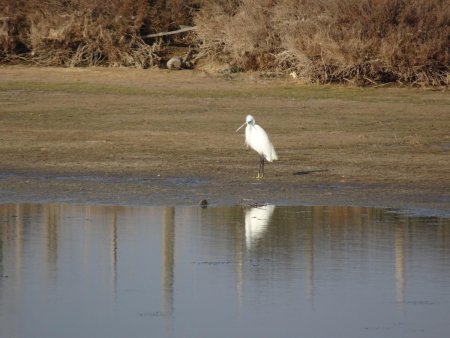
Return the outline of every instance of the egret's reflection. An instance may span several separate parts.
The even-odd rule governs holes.
[[[246,246],[249,251],[265,233],[273,213],[275,209],[275,205],[265,205],[263,206],[253,207],[245,211],[245,232]]]

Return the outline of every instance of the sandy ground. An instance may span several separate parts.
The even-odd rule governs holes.
[[[304,86],[289,80],[264,79],[255,74],[219,77],[191,71],[177,71],[91,68],[81,69],[14,67],[0,67],[0,202],[62,202],[129,204],[196,204],[204,198],[214,205],[256,203],[378,206],[395,208],[432,209],[439,213],[450,214],[450,95],[449,91],[402,88],[352,88],[340,86]],[[266,165],[266,178],[257,181],[258,155],[245,147],[243,131],[234,133],[250,113],[268,132],[277,150],[280,160]]]

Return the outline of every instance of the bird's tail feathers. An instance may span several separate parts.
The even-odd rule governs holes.
[[[267,153],[266,160],[270,162],[271,162],[275,160],[278,160],[278,157],[274,148],[272,148],[270,153],[268,155]]]

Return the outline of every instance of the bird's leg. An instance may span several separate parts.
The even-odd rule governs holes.
[[[261,157],[261,173],[260,178],[262,179],[264,176],[264,167],[265,161],[264,157]]]
[[[258,174],[257,179],[262,179],[264,175],[264,157],[261,156],[260,159],[260,163],[259,170]]]
[[[261,158],[260,156],[259,168],[258,173],[256,178],[259,179],[260,179],[261,173]]]

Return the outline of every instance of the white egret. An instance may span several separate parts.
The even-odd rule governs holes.
[[[235,131],[238,132],[242,127],[246,126],[245,133],[245,141],[246,145],[250,147],[257,152],[260,156],[260,164],[258,173],[257,178],[263,178],[264,174],[264,164],[265,160],[271,162],[278,159],[276,152],[267,134],[263,128],[255,123],[255,119],[251,115],[247,115],[245,123]]]

